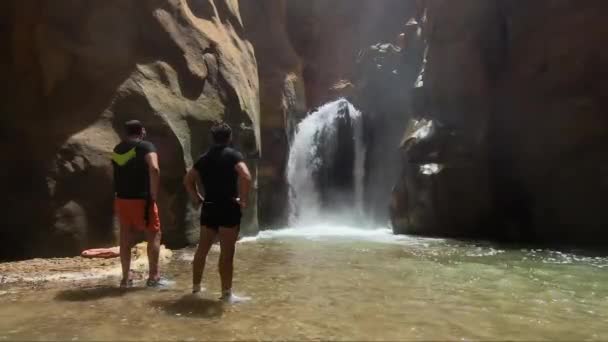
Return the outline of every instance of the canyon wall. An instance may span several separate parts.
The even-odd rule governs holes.
[[[415,118],[411,123],[402,144],[404,170],[394,193],[392,209],[394,230],[399,233],[467,237],[487,237],[511,241],[577,244],[603,244],[608,237],[604,227],[608,222],[604,201],[608,193],[606,178],[607,156],[602,151],[608,147],[607,105],[605,99],[608,50],[602,43],[608,33],[604,20],[608,10],[608,3],[601,1],[535,1],[523,2],[515,0],[428,0],[424,29],[428,52],[422,82],[413,92],[417,98],[412,114]]]
[[[0,171],[2,189],[0,238],[7,246],[0,250],[0,259],[77,254],[83,248],[115,244],[116,224],[113,218],[110,152],[120,138],[123,121],[138,118],[148,127],[149,139],[159,147],[163,183],[160,203],[165,243],[176,248],[198,241],[197,210],[191,206],[181,186],[181,178],[194,159],[208,147],[208,130],[213,121],[225,120],[235,128],[236,146],[244,151],[257,180],[250,202],[260,204],[247,211],[243,231],[251,234],[262,228],[286,225],[288,188],[285,177],[289,142],[298,121],[310,110],[343,96],[363,111],[367,151],[365,195],[369,217],[378,222],[387,219],[389,205],[394,232],[459,237],[485,237],[517,241],[588,243],[605,241],[603,199],[608,195],[603,148],[608,143],[604,97],[607,53],[601,42],[608,32],[602,20],[608,9],[605,1],[429,0],[156,0],[83,2],[71,0],[11,0],[0,3],[0,64],[5,80],[0,86],[0,153],[4,167]]]
[[[208,130],[213,121],[226,120],[236,129],[236,145],[243,149],[254,172],[260,152],[260,123],[257,65],[252,45],[245,38],[238,0],[149,0],[127,1],[15,0],[2,2],[0,36],[3,47],[0,59],[4,80],[0,97],[0,148],[3,168],[0,172],[3,192],[0,208],[2,218],[0,258],[67,255],[78,254],[83,248],[114,244],[116,226],[111,205],[113,201],[110,153],[119,140],[123,122],[129,119],[139,119],[147,126],[150,140],[158,146],[162,178],[162,189],[159,201],[165,241],[169,246],[181,246],[198,240],[198,219],[181,186],[182,177],[194,159],[209,145]],[[245,230],[257,231],[257,215],[255,206],[246,213]],[[251,203],[256,203],[254,190]]]

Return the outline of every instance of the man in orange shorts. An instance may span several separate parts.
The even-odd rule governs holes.
[[[146,284],[151,287],[158,285],[160,280],[159,264],[160,244],[161,240],[160,221],[156,202],[159,190],[160,180],[160,173],[156,148],[152,143],[145,141],[146,131],[141,122],[134,120],[125,123],[125,127],[127,138],[115,147],[112,159],[114,171],[115,210],[120,222],[120,254],[122,270],[122,278],[120,286],[124,288],[131,286],[132,282],[130,278],[131,250],[135,242],[135,231],[144,232],[148,243],[147,249],[149,265],[149,276]]]

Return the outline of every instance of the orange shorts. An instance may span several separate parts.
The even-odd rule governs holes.
[[[126,227],[142,231],[146,230],[154,232],[160,231],[160,221],[158,209],[156,203],[151,203],[149,210],[148,223],[146,226],[144,213],[146,202],[145,200],[137,199],[117,199],[115,201],[115,211],[119,219],[121,226]]]

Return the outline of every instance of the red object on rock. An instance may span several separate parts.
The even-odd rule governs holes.
[[[81,256],[85,258],[101,258],[103,259],[116,258],[120,256],[119,251],[119,247],[114,247],[112,248],[108,248],[92,249],[86,250],[81,253]]]

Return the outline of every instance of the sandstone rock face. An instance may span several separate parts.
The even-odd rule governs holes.
[[[260,148],[260,125],[257,65],[252,46],[245,38],[238,0],[162,0],[81,2],[68,0],[20,1],[2,2],[0,37],[4,46],[0,57],[5,81],[2,86],[0,141],[3,168],[0,174],[4,192],[0,205],[3,221],[0,238],[4,245],[0,253],[0,258],[78,254],[82,248],[113,244],[115,224],[112,213],[112,183],[109,153],[118,141],[123,122],[128,119],[140,119],[147,126],[150,140],[159,148],[162,178],[161,211],[165,242],[170,246],[183,245],[198,238],[196,213],[190,206],[181,185],[182,176],[191,163],[208,145],[208,129],[213,121],[223,119],[236,128],[236,145],[243,149],[255,172]],[[247,211],[244,231],[257,230],[256,207]]]
[[[303,116],[307,111],[307,107],[304,78],[302,74],[303,62],[293,46],[288,30],[287,1],[283,0],[268,1],[264,0],[240,1],[247,38],[254,44],[260,82],[260,100],[262,148],[263,153],[259,163],[259,218],[262,229],[286,224],[287,216],[288,192],[285,173],[289,146],[288,141],[291,120]]]
[[[403,145],[405,169],[393,199],[393,223],[397,232],[459,236],[482,236],[502,239],[557,243],[592,244],[606,242],[608,235],[603,227],[608,223],[608,215],[603,204],[608,194],[605,172],[608,159],[603,152],[608,144],[604,96],[607,50],[602,42],[608,33],[603,19],[608,13],[608,3],[600,1],[535,1],[529,2],[489,0],[428,0],[425,28],[428,51],[423,87],[416,90],[421,104],[413,114],[434,122],[437,134],[421,139],[407,135]],[[439,164],[439,171],[425,175],[422,165]]]

